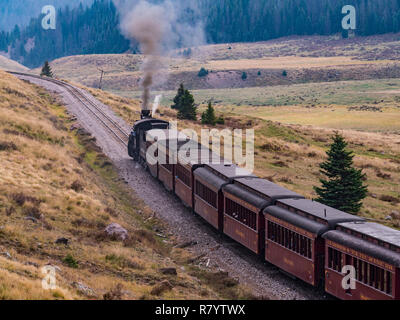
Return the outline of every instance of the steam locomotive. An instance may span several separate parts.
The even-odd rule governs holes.
[[[243,170],[223,159],[215,163],[209,159],[217,159],[210,150],[193,142],[199,148],[192,154],[182,156],[178,149],[191,141],[170,128],[168,121],[153,118],[150,111],[144,110],[139,121],[135,123],[129,139],[128,150],[129,156],[141,164],[170,191],[178,196],[185,205],[219,231],[233,239],[278,268],[313,286],[322,286],[327,293],[344,300],[400,300],[400,232],[390,228],[338,210],[305,198],[298,194]],[[148,148],[156,142],[153,161],[147,154]],[[172,153],[177,157],[177,163],[168,163]],[[154,161],[159,155],[165,155],[166,162]],[[162,138],[157,140],[158,133],[163,133]],[[345,276],[349,279],[347,283],[342,283]],[[344,270],[349,270],[350,279]]]

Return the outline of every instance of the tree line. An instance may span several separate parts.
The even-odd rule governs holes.
[[[81,3],[86,6],[91,4],[94,0],[27,0],[1,0],[0,17],[0,30],[9,31],[14,28],[15,24],[19,24],[20,27],[26,26],[29,22],[32,17],[39,15],[43,7],[47,5],[52,5],[58,8],[62,8],[68,5],[70,8],[76,7]]]
[[[56,30],[43,30],[41,21],[44,15],[32,20],[29,25],[22,30],[17,26],[9,33],[4,32],[0,33],[0,51],[6,51],[10,45],[9,52],[11,59],[18,61],[29,67],[37,67],[47,60],[53,60],[60,57],[72,55],[85,54],[122,53],[127,51],[130,46],[129,41],[122,36],[119,30],[119,15],[112,1],[104,0],[96,0],[91,7],[84,8],[82,4],[76,8],[72,9],[68,7],[57,11]]]
[[[343,5],[353,5],[356,9],[357,23],[355,33],[362,36],[395,32],[400,32],[400,0],[280,0],[186,0],[195,1],[200,11],[199,16],[203,19],[207,42],[212,43],[243,42],[262,41],[292,35],[329,35],[343,32],[341,22],[343,17],[342,10]],[[64,56],[80,54],[121,53],[130,49],[135,52],[130,46],[129,41],[122,36],[119,29],[119,14],[112,1],[108,0],[95,0],[91,7],[85,7],[81,5],[73,9],[66,8],[58,10],[56,30],[43,30],[41,23],[42,16],[32,20],[28,26],[22,29],[17,26],[10,32],[0,32],[0,51],[9,51],[11,58],[24,64],[29,67],[37,67],[47,60],[52,60]],[[193,15],[189,12],[180,17],[180,21],[190,21]]]
[[[202,11],[206,12],[206,31],[208,41],[217,43],[226,42],[260,41],[292,35],[329,35],[342,32],[342,26],[341,22],[343,18],[342,9],[344,5],[353,5],[356,9],[357,24],[355,34],[362,36],[395,32],[400,32],[400,0],[308,0],[287,0],[281,1],[267,0],[200,0]]]

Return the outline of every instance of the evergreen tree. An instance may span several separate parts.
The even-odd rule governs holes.
[[[29,67],[34,68],[42,65],[45,60],[51,61],[60,57],[81,54],[123,53],[129,49],[129,40],[124,38],[121,33],[119,27],[120,19],[119,14],[113,2],[109,0],[95,0],[90,7],[79,6],[72,9],[66,7],[57,11],[56,30],[43,30],[41,23],[43,16],[33,19],[25,28],[21,30],[16,26],[7,37],[7,46],[10,45],[9,55],[12,59],[20,62]],[[25,45],[33,40],[34,46],[29,50],[25,50]],[[132,51],[135,51],[135,47],[132,47]]]
[[[188,91],[190,90],[185,89],[183,94],[180,99],[178,106],[178,115],[177,115],[179,119],[196,120],[197,116],[196,112],[197,108],[195,105],[193,95]]]
[[[346,150],[347,144],[343,136],[336,132],[333,138],[333,142],[330,147],[330,149],[327,153],[328,159],[320,165],[321,171],[328,179],[319,179],[323,187],[313,187],[319,197],[317,201],[337,209],[354,214],[358,213],[362,205],[362,200],[367,196],[367,187],[362,183],[366,176],[360,170],[353,167],[353,161],[354,155],[352,151]]]
[[[45,61],[45,62],[42,68],[41,73],[40,75],[42,76],[53,77],[53,74],[50,66],[48,61]]]
[[[199,72],[198,75],[198,77],[203,77],[208,75],[209,73],[208,69],[207,71],[204,67],[202,67]]]
[[[192,49],[190,48],[186,49],[183,51],[183,56],[186,58],[190,58],[192,54]]]
[[[217,118],[216,123],[222,125],[226,124],[225,123],[225,119],[221,116]]]
[[[206,124],[213,125],[213,126],[217,123],[217,119],[215,115],[215,111],[210,101],[207,108],[202,114],[202,124]]]
[[[183,84],[181,84],[173,101],[174,103],[171,107],[171,108],[179,111],[181,107],[182,96],[183,97],[185,93],[185,90]]]

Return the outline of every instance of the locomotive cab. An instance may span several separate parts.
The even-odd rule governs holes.
[[[137,121],[134,125],[131,133],[129,137],[128,148],[128,153],[130,157],[131,157],[136,161],[141,161],[140,156],[140,149],[145,147],[146,141],[146,132],[150,130],[157,129],[169,129],[169,123],[163,120],[152,118],[151,111],[149,110],[142,110],[141,115],[141,120]]]

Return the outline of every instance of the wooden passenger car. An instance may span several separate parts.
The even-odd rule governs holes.
[[[318,286],[323,278],[325,245],[322,236],[324,233],[335,228],[338,223],[357,221],[365,221],[360,218],[332,208],[316,202],[304,199],[286,199],[277,201],[275,206],[267,207],[264,211],[266,228],[265,241],[265,259],[283,270],[312,285]]]
[[[174,191],[175,182],[175,167],[177,163],[177,157],[179,148],[183,145],[189,142],[189,138],[180,132],[173,130],[168,130],[167,135],[165,140],[158,140],[158,179],[164,184],[165,188],[169,191]]]
[[[210,149],[204,147],[197,143],[193,142],[194,147],[196,147],[191,150],[196,150],[184,155],[178,154],[178,162],[175,167],[175,193],[181,200],[184,205],[190,208],[194,208],[193,203],[194,199],[193,195],[194,191],[194,170],[205,165],[217,160],[220,163],[220,158],[215,154],[210,151]]]
[[[143,146],[141,149],[141,157],[145,157],[143,158],[146,159],[146,164],[149,171],[152,176],[158,179],[158,160],[157,162],[158,154],[158,149],[156,148],[154,152],[155,153],[150,152],[147,154],[148,149],[154,142],[158,140],[162,133],[166,132],[168,130],[160,130],[154,129],[156,130],[151,130],[147,131],[146,136],[143,142]]]
[[[221,231],[223,230],[223,209],[224,203],[223,198],[222,187],[227,184],[232,183],[233,178],[248,176],[254,176],[247,171],[240,168],[233,164],[226,164],[222,163],[220,164],[208,164],[201,168],[197,168],[194,172],[194,211],[208,222],[215,228]]]
[[[400,231],[395,230],[379,224],[373,223],[365,222],[363,223],[342,223],[337,226],[336,230],[330,231],[323,235],[326,241],[325,264],[325,291],[343,300],[383,300],[400,299]],[[342,283],[343,277],[348,274],[342,274],[342,270],[343,266],[353,266],[355,269],[355,289],[343,288]]]
[[[266,207],[274,203],[276,199],[291,198],[305,198],[298,194],[282,187],[267,180],[253,177],[234,179],[233,183],[223,187],[224,202],[223,219],[223,230],[225,234],[248,248],[257,254],[263,254],[265,241],[265,223],[263,211]]]

